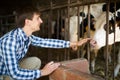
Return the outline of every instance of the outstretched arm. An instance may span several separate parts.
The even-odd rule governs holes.
[[[70,46],[73,50],[77,50],[77,47],[81,46],[86,43],[89,42],[90,42],[91,45],[94,46],[96,45],[96,41],[90,38],[87,38],[83,39],[79,41],[74,42],[70,42]]]

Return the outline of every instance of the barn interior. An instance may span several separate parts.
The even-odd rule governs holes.
[[[0,3],[0,37],[4,35],[6,33],[15,28],[16,10],[22,7],[29,6],[35,6],[40,10],[41,14],[41,18],[42,18],[44,23],[41,26],[41,30],[37,32],[34,33],[34,35],[45,38],[52,38],[66,40],[70,40],[69,37],[69,28],[63,25],[65,23],[60,20],[59,22],[59,18],[62,17],[67,17],[69,20],[71,16],[76,15],[79,17],[82,14],[79,14],[79,11],[74,11],[74,9],[76,10],[75,6],[85,6],[85,5],[89,6],[92,4],[104,3],[109,4],[107,3],[112,3],[111,5],[113,5],[114,3],[113,9],[119,8],[120,10],[120,6],[117,6],[115,8],[115,4],[118,5],[120,4],[120,1],[118,0],[2,0]],[[36,56],[41,59],[42,63],[42,67],[47,63],[50,61],[54,61],[57,62],[69,60],[79,58],[83,57],[82,56],[83,50],[83,46],[81,47],[76,51],[74,51],[70,49],[57,49],[45,48],[41,48],[30,46],[29,50],[28,51],[27,56]],[[116,57],[115,58],[110,64],[106,65],[106,60],[104,57],[104,52],[103,54],[104,47],[103,47],[98,51],[99,53],[96,60],[96,62],[95,73],[92,74],[97,75],[106,79],[107,80],[119,80],[120,78],[120,71],[117,77],[114,77],[113,75],[113,71],[114,67],[117,63],[117,54],[113,54],[111,55]],[[52,21],[57,21],[56,33],[55,32],[53,28],[52,30]],[[90,53],[89,50],[91,48],[86,48],[86,50],[88,54],[85,55],[85,59],[86,57],[89,61],[91,59],[89,53]],[[60,34],[59,29],[60,29],[64,26],[66,31],[62,34],[66,37],[62,37]],[[49,76],[46,76],[39,79],[37,80],[49,80]],[[114,46],[114,47],[111,52],[114,53],[118,53],[118,51],[114,51],[115,48],[116,50],[116,46],[113,44],[111,45]],[[83,30],[78,30],[78,32],[82,32],[84,30],[82,29]],[[106,5],[104,10],[108,10]],[[79,37],[82,34],[77,33]],[[92,35],[90,34],[86,35],[89,37]],[[119,46],[119,43],[116,43],[117,47]],[[71,12],[70,8],[73,7],[73,9]],[[66,25],[69,25],[69,21],[68,19],[68,24]],[[88,26],[91,26],[89,22]],[[88,33],[90,33],[89,31],[89,27],[88,29]],[[90,20],[90,18],[86,18],[89,20]],[[109,48],[106,45],[107,49]],[[108,67],[108,66],[112,66],[113,67]],[[105,69],[105,65],[107,66]],[[89,13],[89,12],[90,11],[86,12]],[[78,24],[80,24],[79,21]],[[51,34],[54,33],[56,34]],[[110,6],[110,4],[108,5]],[[108,8],[110,9],[110,7]],[[89,47],[88,45],[87,47]],[[106,12],[107,14],[107,11]],[[82,15],[83,17],[83,14]],[[104,66],[101,66],[102,65]]]

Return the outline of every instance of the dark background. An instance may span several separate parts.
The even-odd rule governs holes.
[[[32,0],[1,0],[0,3],[0,15],[3,15],[12,14],[13,12],[14,11],[20,7],[22,7],[28,5],[33,5],[33,4]]]

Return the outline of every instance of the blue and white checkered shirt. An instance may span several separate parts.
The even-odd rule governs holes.
[[[17,29],[11,31],[2,37],[0,39],[0,75],[8,75],[15,79],[16,80],[31,80],[39,78],[41,75],[39,74],[41,74],[40,70],[29,70],[20,68],[18,64],[20,59],[22,59],[25,55],[28,49],[30,44],[36,46],[44,47],[55,48],[68,48],[70,44],[70,42],[68,41],[53,39],[45,39],[37,37],[32,35],[29,37],[27,37],[23,30],[21,28],[17,28]]]

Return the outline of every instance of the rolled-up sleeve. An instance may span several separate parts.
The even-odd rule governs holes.
[[[70,46],[70,42],[68,41],[55,39],[46,39],[38,37],[32,35],[30,38],[32,45],[37,46],[51,48],[69,48]]]
[[[16,57],[18,46],[18,44],[16,40],[15,39],[15,38],[10,37],[5,39],[1,42],[2,54],[3,52],[3,57],[5,64],[5,66],[7,70],[9,75],[16,80],[33,80],[39,78],[41,73],[40,70],[33,70],[23,69],[19,67],[17,60],[17,55]]]

